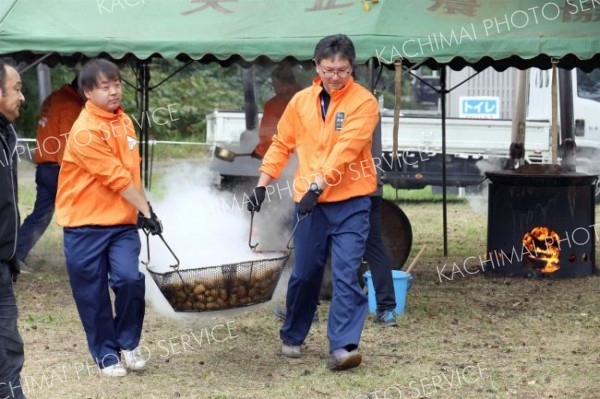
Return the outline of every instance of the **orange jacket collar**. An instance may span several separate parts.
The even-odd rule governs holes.
[[[88,100],[85,105],[86,110],[91,113],[100,117],[107,119],[116,119],[123,113],[123,109],[120,104],[114,113],[102,109],[94,104]]]
[[[333,90],[330,94],[332,98],[334,98],[343,95],[343,93],[347,92],[352,85],[353,85],[354,81],[353,77],[351,76],[347,83],[339,90]],[[322,85],[322,80],[321,78],[317,76],[313,81],[313,90],[316,90],[317,93],[320,93],[324,88]]]

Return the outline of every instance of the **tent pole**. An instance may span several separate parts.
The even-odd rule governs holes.
[[[551,113],[552,111],[551,134],[552,164],[556,165],[558,156],[558,102],[557,98],[558,94],[557,79],[557,61],[553,60],[552,63],[552,69],[551,92]]]
[[[372,58],[367,61],[368,81],[369,85],[368,86],[369,91],[374,95],[375,87],[374,65],[374,61]]]
[[[515,75],[516,77],[516,87],[514,99],[513,118],[511,128],[511,135],[512,139],[509,151],[511,163],[510,166],[511,169],[516,169],[524,164],[525,147],[524,147],[526,131],[526,115],[528,92],[528,70],[517,70]]]
[[[393,133],[392,162],[393,168],[391,169],[395,170],[396,161],[398,160],[398,168],[400,169],[398,157],[398,142],[399,122],[401,106],[401,92],[402,62],[401,58],[394,62],[395,74],[395,101],[394,110]]]
[[[140,154],[144,161],[142,174],[144,177],[144,187],[149,188],[149,146],[149,137],[148,114],[149,103],[148,99],[150,75],[149,60],[138,61],[138,80],[137,85],[139,89],[139,102],[141,115],[139,119],[140,129],[140,140],[142,144],[140,147]]]
[[[243,68],[242,71],[243,84],[246,130],[248,131],[255,130],[258,125],[258,111],[254,67],[255,66],[251,65],[247,68]]]
[[[562,149],[562,153],[561,166],[567,171],[572,172],[576,172],[576,155],[575,130],[573,92],[572,71],[560,68],[558,72],[559,109],[560,131],[560,142]]]
[[[45,64],[41,63],[36,66],[38,85],[39,104],[41,105],[44,100],[51,94],[52,90],[50,68]]]
[[[441,103],[442,129],[442,171],[443,205],[443,255],[446,259],[448,256],[448,248],[447,225],[447,186],[446,163],[446,96],[447,92],[446,87],[446,70],[445,66],[441,66],[440,71],[440,81]]]

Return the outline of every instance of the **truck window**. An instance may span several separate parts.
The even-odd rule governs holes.
[[[577,68],[577,93],[579,97],[589,99],[600,102],[600,69],[595,69],[590,73],[586,73]]]

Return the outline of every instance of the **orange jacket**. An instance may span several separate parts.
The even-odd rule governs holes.
[[[56,210],[58,224],[64,227],[75,227],[89,225],[110,226],[136,223],[138,210],[119,194],[133,182],[137,190],[141,189],[140,168],[140,157],[133,123],[120,106],[114,114],[103,110],[88,101],[83,110],[71,129],[59,175]]]
[[[43,101],[38,121],[37,136],[37,149],[35,153],[35,163],[61,163],[66,146],[67,140],[66,138],[73,124],[79,115],[83,106],[84,102],[75,90],[71,85],[66,84],[56,91],[51,94]]]
[[[277,179],[283,170],[293,149],[297,151],[299,166],[295,173],[293,185],[293,197],[297,203],[308,189],[309,184],[315,180],[315,175],[323,177],[329,185],[319,197],[319,202],[334,202],[372,193],[376,190],[376,171],[372,161],[371,150],[372,135],[378,120],[378,103],[372,94],[352,79],[340,90],[333,90],[325,122],[322,118],[320,108],[321,79],[316,77],[312,86],[299,92],[292,98],[279,122],[276,134],[259,170]]]
[[[277,132],[277,124],[293,95],[302,89],[301,85],[295,84],[293,85],[288,85],[283,88],[282,92],[277,94],[266,102],[265,104],[258,134],[259,136],[259,141],[254,150],[263,158],[271,144],[273,135]]]

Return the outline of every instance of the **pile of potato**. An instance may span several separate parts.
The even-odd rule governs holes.
[[[270,267],[251,273],[238,270],[237,272],[204,278],[196,278],[195,280],[183,283],[179,280],[160,289],[175,311],[199,311],[227,309],[265,301],[270,299],[280,274],[280,267]]]

